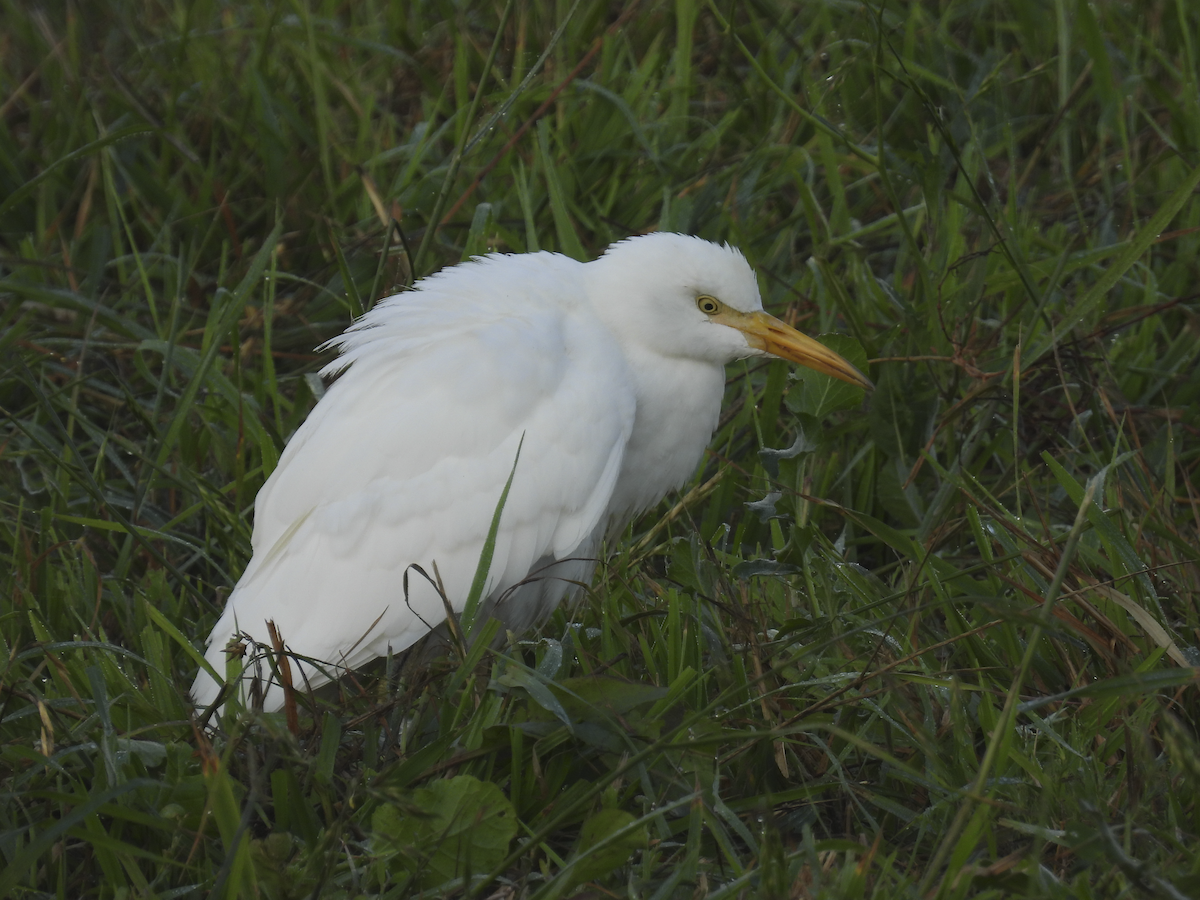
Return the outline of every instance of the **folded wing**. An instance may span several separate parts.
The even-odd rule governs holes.
[[[257,500],[252,559],[209,640],[207,659],[223,672],[225,645],[239,631],[265,642],[267,620],[272,620],[291,651],[341,668],[408,647],[445,618],[443,601],[425,579],[410,571],[405,595],[404,574],[415,563],[432,575],[435,565],[456,612],[464,604],[501,491],[516,461],[512,487],[502,515],[485,595],[499,596],[545,564],[592,553],[606,525],[607,511],[635,414],[634,386],[619,346],[578,297],[562,296],[577,262],[546,253],[483,259],[424,281],[421,289],[384,300],[340,340],[345,371],[294,436]],[[543,606],[567,590],[566,583],[531,594],[523,589],[509,599]],[[212,703],[218,687],[202,670],[191,692],[197,704]],[[295,677],[315,685],[327,680],[318,667],[304,665]],[[281,691],[273,688],[265,697],[268,710],[282,703]],[[498,312],[521,308],[520,318]]]

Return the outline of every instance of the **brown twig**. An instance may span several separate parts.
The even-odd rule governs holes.
[[[293,736],[299,736],[298,714],[290,663],[283,640],[273,620],[268,620],[266,624],[278,667],[280,683],[284,693],[284,706],[288,728]]]

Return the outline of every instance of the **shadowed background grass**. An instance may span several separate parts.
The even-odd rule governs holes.
[[[1200,293],[1200,7],[1174,2],[596,2],[105,2],[55,5],[4,0],[0,47],[0,633],[0,893],[29,897],[388,896],[602,897],[1183,897],[1200,893],[1200,718],[1195,671],[1200,662]],[[302,704],[294,733],[280,717],[230,710],[210,733],[194,727],[186,694],[206,634],[248,558],[253,497],[322,388],[316,346],[411,279],[479,252],[547,249],[590,259],[612,240],[659,228],[737,244],[759,272],[766,307],[857,361],[879,385],[870,397],[776,362],[732,365],[722,425],[693,483],[629,528],[582,599],[520,645],[412,666],[390,659]]]

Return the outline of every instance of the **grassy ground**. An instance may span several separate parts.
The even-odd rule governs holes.
[[[1200,6],[1188,0],[1130,3],[1030,0],[955,2],[594,2],[103,2],[60,5],[3,0],[0,61],[0,895],[26,897],[700,897],[1183,897],[1200,895],[1200,442]],[[294,737],[277,717],[228,715],[212,733],[195,728],[186,695],[202,641],[248,557],[253,497],[319,390],[317,345],[410,278],[487,249],[594,255],[611,240],[651,228],[687,231],[739,245],[759,271],[767,307],[865,361],[879,387],[864,403],[778,363],[731,366],[725,418],[693,486],[632,525],[584,598],[520,647],[416,670],[392,659],[314,701]]]

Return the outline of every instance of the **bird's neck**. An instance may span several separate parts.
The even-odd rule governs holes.
[[[628,360],[637,384],[637,407],[635,420],[610,508],[615,519],[624,520],[657,502],[665,493],[681,486],[692,476],[718,423],[724,388],[724,368],[711,363],[676,357],[663,357],[635,347],[627,349]]]

